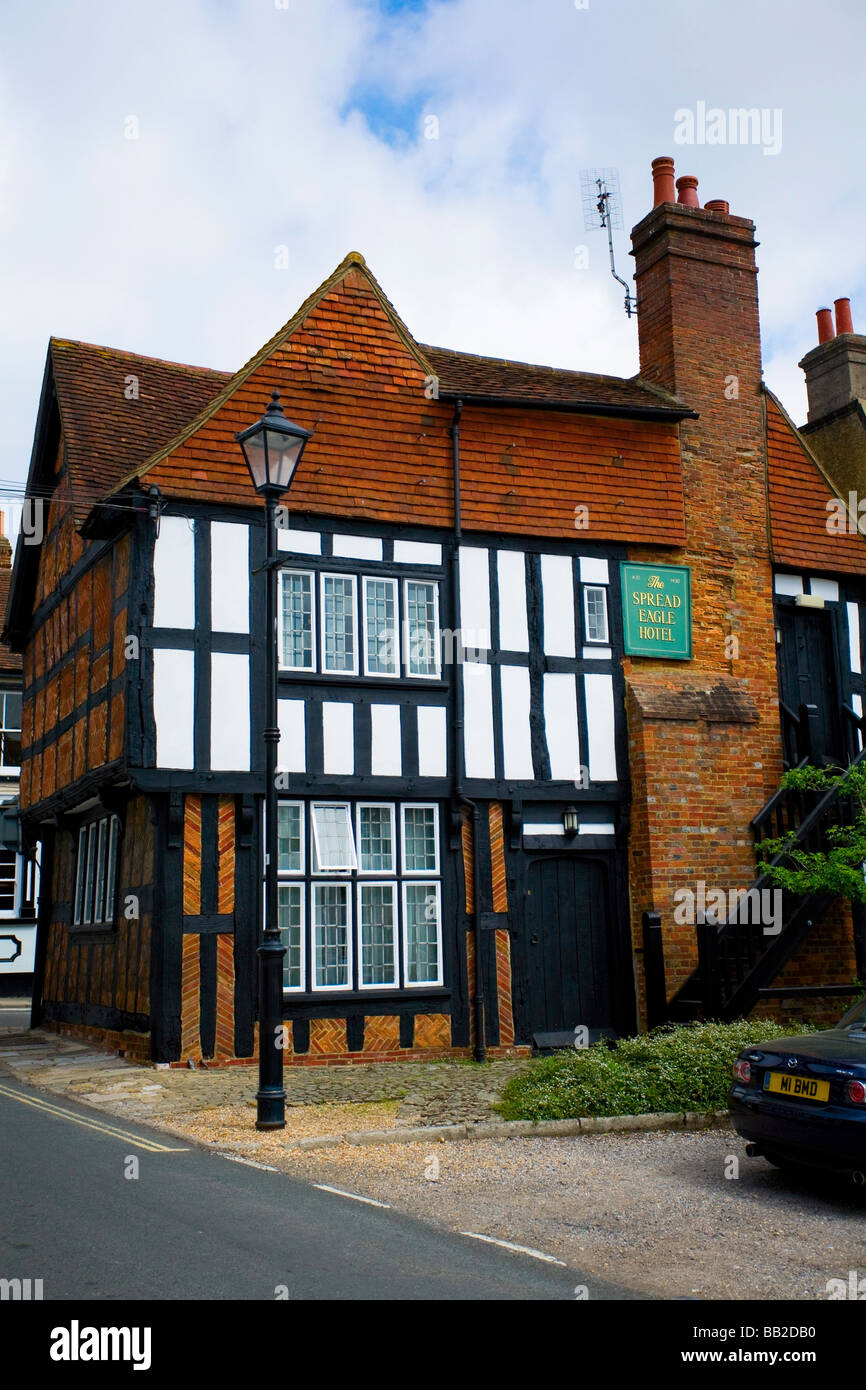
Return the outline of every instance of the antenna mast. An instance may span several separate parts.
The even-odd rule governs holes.
[[[637,311],[637,301],[631,292],[629,284],[616,271],[612,231],[615,227],[622,230],[621,204],[618,171],[612,168],[604,169],[581,169],[581,186],[585,229],[589,230],[598,227],[607,230],[611,275],[625,290],[624,309],[629,318]]]

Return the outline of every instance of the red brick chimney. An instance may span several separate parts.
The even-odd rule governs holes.
[[[850,298],[843,297],[834,300],[835,328],[831,311],[827,307],[817,310],[818,332],[818,345],[810,350],[799,364],[805,373],[808,399],[808,421],[810,425],[819,424],[859,401],[866,400],[866,335],[855,333]]]
[[[675,180],[680,200],[658,201],[649,214],[633,229],[633,251],[635,255],[641,376],[696,405],[725,407],[724,382],[731,375],[738,376],[739,400],[758,400],[761,375],[754,226],[750,220],[730,215],[726,201],[715,198],[705,209],[699,206],[697,177],[687,175]],[[656,197],[662,171],[668,192],[674,183],[673,161],[667,157],[654,161]]]
[[[661,559],[649,533],[644,547],[628,547],[629,560],[688,566],[691,575],[693,660],[625,659],[633,794],[630,877],[635,936],[639,940],[639,912],[651,907],[661,912],[671,984],[680,984],[696,962],[695,927],[678,925],[673,914],[673,890],[698,882],[747,887],[755,871],[749,822],[777,784],[781,763],[771,559],[768,538],[761,361],[754,223],[731,214],[726,199],[714,198],[702,208],[694,175],[676,178],[672,159],[653,166],[664,171],[666,189],[678,188],[679,201],[659,200],[633,230],[641,378],[678,396],[698,416],[680,423],[685,539],[683,548]],[[697,692],[712,690],[727,703],[724,719],[701,713]]]

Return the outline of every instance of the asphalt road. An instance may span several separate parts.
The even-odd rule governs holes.
[[[3,1080],[0,1084],[0,1278],[42,1278],[44,1300],[272,1300],[279,1296],[307,1300],[574,1300],[581,1273],[433,1227],[389,1209],[359,1202],[279,1173],[233,1162],[141,1125],[121,1123],[104,1114]],[[635,1293],[592,1278],[591,1298],[635,1299]]]

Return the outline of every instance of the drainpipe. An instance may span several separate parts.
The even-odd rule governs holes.
[[[462,682],[456,672],[453,684],[452,725],[452,802],[453,806],[468,807],[471,813],[472,839],[471,843],[473,923],[475,950],[475,990],[472,1002],[475,1021],[475,1061],[482,1062],[486,1059],[485,1014],[482,969],[482,936],[480,924],[478,856],[477,852],[480,816],[478,804],[465,795],[462,776],[463,759],[464,704]],[[457,399],[451,427],[452,450],[454,519],[451,558],[452,584],[452,634],[461,634],[461,623],[459,579],[459,551],[462,535],[459,443],[459,430],[463,407],[463,399]],[[456,643],[452,635],[452,654],[456,654]]]

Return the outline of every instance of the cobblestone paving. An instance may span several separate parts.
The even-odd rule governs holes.
[[[285,1085],[293,1128],[306,1134],[327,1134],[369,1128],[387,1128],[483,1120],[493,1117],[492,1108],[508,1079],[531,1064],[528,1059],[501,1059],[482,1065],[458,1062],[406,1062],[284,1069]],[[75,1041],[38,1031],[18,1033],[0,1031],[0,1072],[36,1087],[78,1099],[120,1116],[163,1123],[219,1109],[222,1117],[227,1107],[253,1108],[258,1075],[254,1066],[188,1070],[160,1069],[131,1063]],[[320,1106],[322,1123],[318,1129],[314,1122]]]

